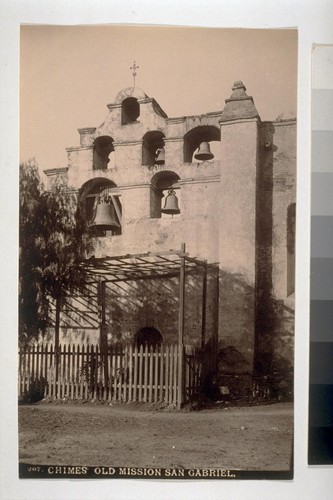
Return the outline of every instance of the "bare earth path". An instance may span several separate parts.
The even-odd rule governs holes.
[[[159,411],[138,405],[62,404],[43,403],[42,404],[19,407],[19,431],[20,461],[31,464],[56,465],[111,466],[122,467],[202,468],[206,467],[251,470],[289,470],[292,445],[293,419],[292,404],[282,403],[262,406],[206,409],[201,411],[186,412],[172,411]]]

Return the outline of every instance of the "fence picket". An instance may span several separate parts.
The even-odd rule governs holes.
[[[112,380],[113,368],[113,351],[112,346],[108,348],[108,378],[108,401],[111,402],[112,400],[112,384],[113,378]]]
[[[107,359],[108,357],[104,347],[102,354],[102,382],[103,380],[102,387],[102,397],[103,401],[107,401],[107,396],[108,376],[108,364]]]
[[[174,346],[174,366],[173,385],[173,404],[176,405],[177,403],[177,391],[178,373],[177,369],[178,367],[178,347],[176,346]]]
[[[128,346],[125,346],[124,352],[123,369],[123,401],[126,402],[128,401],[128,371],[129,367],[128,356]]]
[[[169,378],[169,404],[172,404],[173,400],[173,373],[174,349],[173,350],[174,346],[172,344],[170,347],[170,359]]]
[[[116,401],[117,399],[117,381],[118,361],[118,352],[117,343],[114,350],[113,362],[114,360],[113,373],[112,371],[113,379],[113,401]]]
[[[60,355],[58,355],[61,346],[58,346],[58,348],[55,344],[54,348],[55,352],[54,356],[55,368],[56,372],[55,370],[55,396],[58,400],[60,398],[60,394],[58,393],[60,385],[60,372],[59,367]]]
[[[123,371],[122,364],[122,352],[121,347],[118,343],[117,348],[118,363],[117,378],[117,385],[118,389],[117,400],[120,401],[122,400],[122,386],[123,376],[122,369]]]
[[[131,344],[129,347],[128,357],[129,355],[128,362],[128,378],[129,376],[128,385],[128,402],[131,402],[132,400],[132,389],[133,379],[132,381],[133,373],[133,347]]]
[[[50,399],[52,396],[52,344],[49,346],[47,346],[48,355],[47,362],[47,368],[46,372],[47,380],[47,395]]]
[[[74,349],[75,345],[74,344],[70,344],[69,347],[69,373],[68,371],[69,388],[68,399],[69,397],[72,401],[74,399],[73,394],[74,385],[73,382],[73,365],[74,353]]]
[[[149,349],[149,354],[148,352],[149,360],[149,382],[148,397],[148,401],[151,402],[153,401],[152,397],[153,391],[153,361],[154,363],[153,354],[153,346],[151,345]]]
[[[144,402],[147,402],[148,382],[148,370],[149,366],[148,361],[148,346],[146,343],[144,350],[144,383],[143,387],[144,391]]]
[[[95,349],[93,345],[92,347],[93,367],[93,393],[92,397],[94,401],[95,400],[97,399],[97,391],[98,371],[98,347],[96,344]]]
[[[49,386],[49,397],[55,397],[54,386],[54,380],[55,376],[54,367],[53,344],[51,343],[49,351],[49,362],[48,373],[48,377],[50,381]]]
[[[163,402],[164,400],[164,392],[163,388],[164,380],[164,366],[165,368],[164,359],[164,350],[163,345],[161,345],[159,358],[160,360],[160,370],[159,387],[160,391],[159,394],[160,402]]]
[[[134,379],[133,383],[134,385],[133,396],[133,400],[135,403],[138,399],[138,361],[139,363],[138,354],[138,350],[137,345],[135,345],[134,352]]]
[[[63,351],[61,356],[60,354],[61,372],[61,390],[62,398],[65,398],[66,396],[66,368],[67,348],[66,343],[63,347]]]
[[[158,387],[159,389],[158,380],[158,371],[159,365],[160,347],[158,346],[156,346],[156,350],[154,352],[154,397],[154,401],[155,403],[158,402]]]
[[[74,344],[73,347],[73,359],[74,357],[73,364],[73,395],[74,399],[78,399],[79,397],[79,385],[81,381],[80,381],[79,360],[80,356],[79,355],[79,345]],[[82,374],[82,378],[84,376],[83,372]]]
[[[70,375],[71,369],[71,346],[69,343],[67,350],[66,370],[66,397],[70,399],[71,387]]]
[[[66,395],[65,392],[65,374],[66,358],[67,352],[66,345],[64,345],[62,355],[60,355],[61,375],[61,397],[64,399]]]
[[[44,353],[43,344],[39,344],[39,373],[38,378],[40,379],[41,387],[42,389],[43,387],[43,371]]]
[[[60,356],[60,351],[61,347],[59,344],[58,348],[55,344],[54,348],[55,352],[54,356],[55,368],[56,372],[55,373],[55,396],[58,400],[60,398],[60,394],[58,394],[58,392],[60,385],[60,372],[59,368]]]
[[[80,397],[84,400],[87,400],[91,398],[92,384],[92,371],[93,367],[92,365],[91,346],[87,345],[81,345],[81,356],[79,357],[80,361],[79,370],[79,374],[81,382],[81,393]]]
[[[143,360],[143,347],[144,346],[140,345],[139,354],[139,371],[138,376],[139,374],[138,391],[138,401],[141,402],[142,400],[142,378]]]
[[[28,393],[30,389],[30,375],[31,371],[30,360],[30,346],[28,346],[27,349],[26,368],[27,366],[26,379],[26,389]]]
[[[169,402],[169,359],[169,346],[166,346],[165,359],[165,400],[168,405]]]
[[[39,350],[40,346],[41,345],[37,344],[34,351],[35,359],[35,377],[34,377],[36,382],[38,381],[39,377]]]

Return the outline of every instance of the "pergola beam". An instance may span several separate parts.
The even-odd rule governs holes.
[[[183,249],[177,251],[170,251],[158,253],[152,253],[138,254],[88,259],[84,264],[83,267],[88,275],[101,277],[107,282],[111,282],[130,281],[142,279],[168,278],[177,276],[181,265],[183,265],[186,273],[195,272],[199,266],[207,269],[216,271],[219,267],[215,264],[208,264],[204,261],[189,257]]]

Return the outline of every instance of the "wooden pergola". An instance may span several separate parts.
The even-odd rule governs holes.
[[[83,262],[82,267],[87,277],[87,284],[92,283],[99,283],[101,287],[101,292],[103,297],[103,289],[107,283],[112,283],[134,281],[150,279],[179,277],[179,344],[183,345],[184,333],[185,288],[185,275],[195,273],[201,268],[204,273],[203,301],[206,302],[206,283],[208,270],[213,270],[218,275],[218,264],[208,264],[206,260],[201,260],[189,256],[185,249],[185,244],[182,244],[181,249],[155,253],[151,252],[139,254],[129,254],[120,256],[92,257]]]
[[[203,270],[203,285],[202,308],[203,315],[202,328],[205,329],[205,322],[207,291],[207,276],[209,269],[216,274],[216,299],[218,305],[219,277],[219,268],[217,263],[209,264],[205,260],[201,260],[188,256],[184,242],[179,250],[173,250],[155,253],[129,254],[120,256],[92,257],[81,263],[87,279],[87,284],[97,282],[101,299],[100,331],[102,340],[105,323],[105,287],[107,283],[125,282],[152,279],[157,279],[179,277],[179,303],[178,326],[178,345],[183,353],[184,347],[185,305],[186,300],[185,293],[185,276]],[[180,403],[184,398],[183,366],[181,365],[179,371],[178,390]],[[216,315],[216,330],[218,327],[218,320]],[[205,330],[201,336],[204,340]],[[183,356],[181,356],[181,364],[183,363]]]

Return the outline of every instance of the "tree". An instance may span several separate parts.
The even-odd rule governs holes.
[[[56,346],[59,338],[59,322],[62,298],[65,292],[70,292],[84,283],[85,277],[80,265],[90,245],[85,222],[81,216],[76,194],[68,188],[65,176],[57,177],[50,190],[46,190],[40,178],[37,165],[33,160],[20,166],[20,214],[19,225],[20,237],[19,278],[20,282],[19,311],[19,341],[24,342],[33,339],[44,333],[46,328],[49,324],[50,302],[55,300],[56,306]]]

